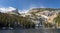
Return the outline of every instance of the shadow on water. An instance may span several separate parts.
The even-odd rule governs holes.
[[[0,30],[0,33],[60,33],[60,29],[16,29],[14,30]]]

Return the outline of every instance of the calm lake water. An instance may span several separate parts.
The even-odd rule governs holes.
[[[16,30],[0,30],[0,33],[60,33],[60,29],[18,29]]]

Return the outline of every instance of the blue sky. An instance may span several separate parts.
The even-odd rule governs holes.
[[[12,7],[17,8],[21,10],[25,10],[23,9],[27,10],[27,9],[35,7],[40,8],[60,8],[60,0],[0,0],[0,7]]]

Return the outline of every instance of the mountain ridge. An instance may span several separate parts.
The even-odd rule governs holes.
[[[54,9],[52,10],[51,9],[44,9],[42,8],[42,10],[38,8],[38,9],[35,9],[33,10],[31,9],[31,10],[29,10],[29,12],[21,14],[19,12],[15,12],[15,11],[18,11],[18,9],[14,10],[13,13],[15,13],[15,14],[12,14],[12,12],[9,13],[6,13],[6,15],[8,15],[10,17],[10,21],[14,22],[13,21],[16,21],[20,23],[21,22],[21,23],[24,23],[22,25],[24,24],[24,27],[26,22],[26,25],[29,25],[27,23],[29,23],[31,22],[36,25],[35,26],[40,26],[38,24],[44,22],[45,24],[52,24],[52,25],[54,24],[54,21],[53,20],[54,20],[54,18],[56,18],[59,12],[60,12],[60,9],[57,10],[54,10]],[[5,13],[4,14],[1,14],[3,16],[5,15]],[[4,18],[8,16],[6,16]],[[16,14],[18,14],[16,15]],[[39,10],[38,10],[39,9]],[[10,13],[11,13],[11,14]],[[1,20],[1,19],[0,19]],[[5,19],[4,19],[5,20]],[[7,19],[8,20],[8,19]],[[11,20],[12,19],[12,20]]]

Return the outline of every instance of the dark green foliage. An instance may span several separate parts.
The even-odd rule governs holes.
[[[4,13],[0,13],[0,28],[1,26],[4,27],[10,27],[8,26],[15,28],[15,27],[20,26],[23,28],[31,28],[29,27],[34,28],[35,25],[34,24],[32,21],[28,20],[28,18],[17,15],[12,15]],[[9,26],[9,24],[10,24],[10,25]],[[2,26],[3,25],[5,26]]]
[[[55,19],[54,17],[55,24],[56,23],[58,23],[59,27],[60,25],[60,11]]]
[[[54,26],[50,23],[44,23],[45,28],[52,28]]]

